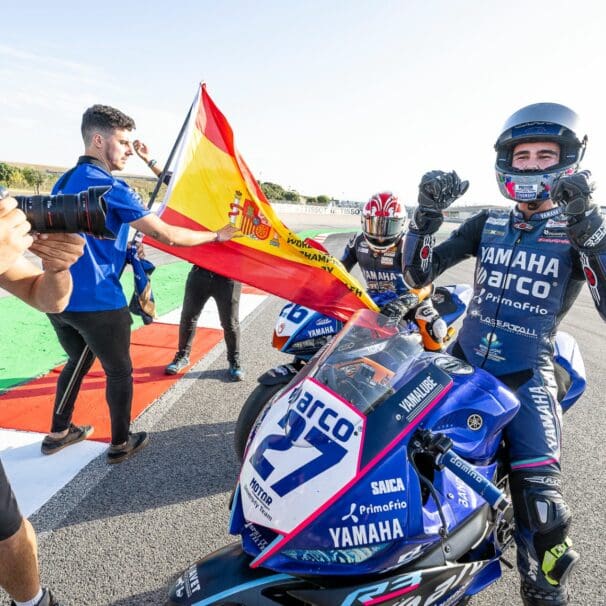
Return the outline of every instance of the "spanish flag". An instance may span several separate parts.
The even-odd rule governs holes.
[[[238,227],[244,236],[225,243],[212,243],[194,247],[172,247],[145,239],[152,245],[200,266],[344,321],[357,309],[365,308],[378,309],[358,281],[348,273],[340,262],[325,251],[301,239],[280,221],[236,147],[232,130],[226,119],[213,102],[202,83],[195,100],[178,147],[173,175],[159,214],[166,222],[196,230],[218,230],[229,222]]]

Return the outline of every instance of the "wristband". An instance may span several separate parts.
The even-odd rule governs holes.
[[[153,168],[157,163],[157,160],[153,159],[148,162],[148,166],[149,168]]]

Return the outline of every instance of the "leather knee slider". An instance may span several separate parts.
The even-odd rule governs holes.
[[[525,472],[513,472],[510,477],[511,491],[517,518],[523,524],[533,533],[541,536],[540,541],[552,542],[547,547],[563,542],[566,537],[571,521],[570,511],[562,496],[560,485],[560,477],[558,473],[542,472]]]

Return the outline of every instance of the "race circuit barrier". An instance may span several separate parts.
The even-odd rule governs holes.
[[[283,213],[294,213],[317,214],[324,215],[328,214],[351,215],[360,215],[360,209],[356,207],[323,206],[300,204],[292,204],[277,202],[271,202],[271,206],[278,214]]]

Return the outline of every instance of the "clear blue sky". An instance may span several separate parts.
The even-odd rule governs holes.
[[[472,183],[466,201],[479,203],[501,201],[494,178],[492,146],[506,117],[524,104],[546,100],[568,104],[586,120],[589,144],[585,165],[606,192],[606,107],[604,91],[604,62],[606,58],[606,10],[602,1],[455,0],[389,1],[265,1],[81,2],[22,2],[3,3],[0,49],[0,160],[70,166],[82,150],[79,128],[82,111],[94,103],[111,104],[136,118],[137,136],[148,142],[159,161],[165,160],[201,79],[234,128],[239,149],[257,178],[276,182],[308,195],[322,194],[361,200],[378,190],[392,189],[408,204],[413,203],[421,173],[431,169],[455,169]],[[140,160],[132,158],[126,172],[145,173]]]

